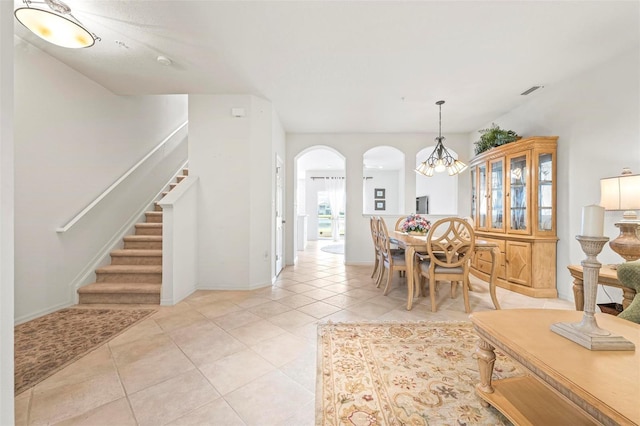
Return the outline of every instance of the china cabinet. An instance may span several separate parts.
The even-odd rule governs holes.
[[[501,250],[497,267],[497,284],[504,288],[534,297],[557,297],[556,282],[556,193],[557,178],[556,169],[557,136],[531,137],[491,149],[473,158],[470,163],[471,189],[471,215],[474,219],[476,238],[496,243]],[[490,259],[481,253],[473,259],[471,273],[487,281],[491,267]]]

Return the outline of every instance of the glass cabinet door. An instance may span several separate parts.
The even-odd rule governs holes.
[[[508,158],[509,170],[509,232],[529,233],[529,229],[527,209],[528,209],[528,172],[527,167],[528,161],[527,154]]]
[[[490,198],[491,202],[490,206],[491,212],[489,227],[493,231],[503,232],[505,228],[504,221],[504,163],[502,159],[490,162]]]
[[[477,171],[478,175],[478,228],[482,229],[486,229],[487,227],[488,197],[487,199],[487,169],[485,164],[478,165]]]
[[[554,218],[553,199],[553,183],[555,179],[553,175],[553,155],[550,153],[542,153],[538,155],[538,169],[537,173],[538,185],[538,196],[537,229],[540,231],[553,231]]]
[[[471,182],[471,210],[470,215],[473,219],[475,224],[479,222],[476,216],[477,209],[476,206],[477,199],[477,195],[476,168],[472,167],[470,170]]]

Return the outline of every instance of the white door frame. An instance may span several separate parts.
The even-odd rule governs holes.
[[[277,276],[283,268],[284,255],[283,251],[284,233],[284,225],[285,221],[283,216],[284,210],[283,200],[284,184],[284,164],[281,158],[276,153],[275,194],[275,245],[274,260],[275,264],[274,275]]]

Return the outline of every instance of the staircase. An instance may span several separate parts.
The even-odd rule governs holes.
[[[145,222],[135,224],[135,235],[128,235],[124,237],[124,248],[111,251],[111,264],[95,270],[96,282],[79,288],[79,304],[160,304],[162,277],[162,209],[156,201],[154,211],[145,211]],[[169,192],[188,175],[188,169],[183,169],[183,174],[177,177],[176,182],[170,184]],[[161,194],[163,198],[168,191]]]

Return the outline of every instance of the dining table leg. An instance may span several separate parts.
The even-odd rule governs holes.
[[[406,270],[407,290],[408,295],[407,298],[407,310],[412,310],[412,304],[415,291],[414,269],[415,249],[413,246],[409,245],[405,249],[405,261],[407,272]]]

